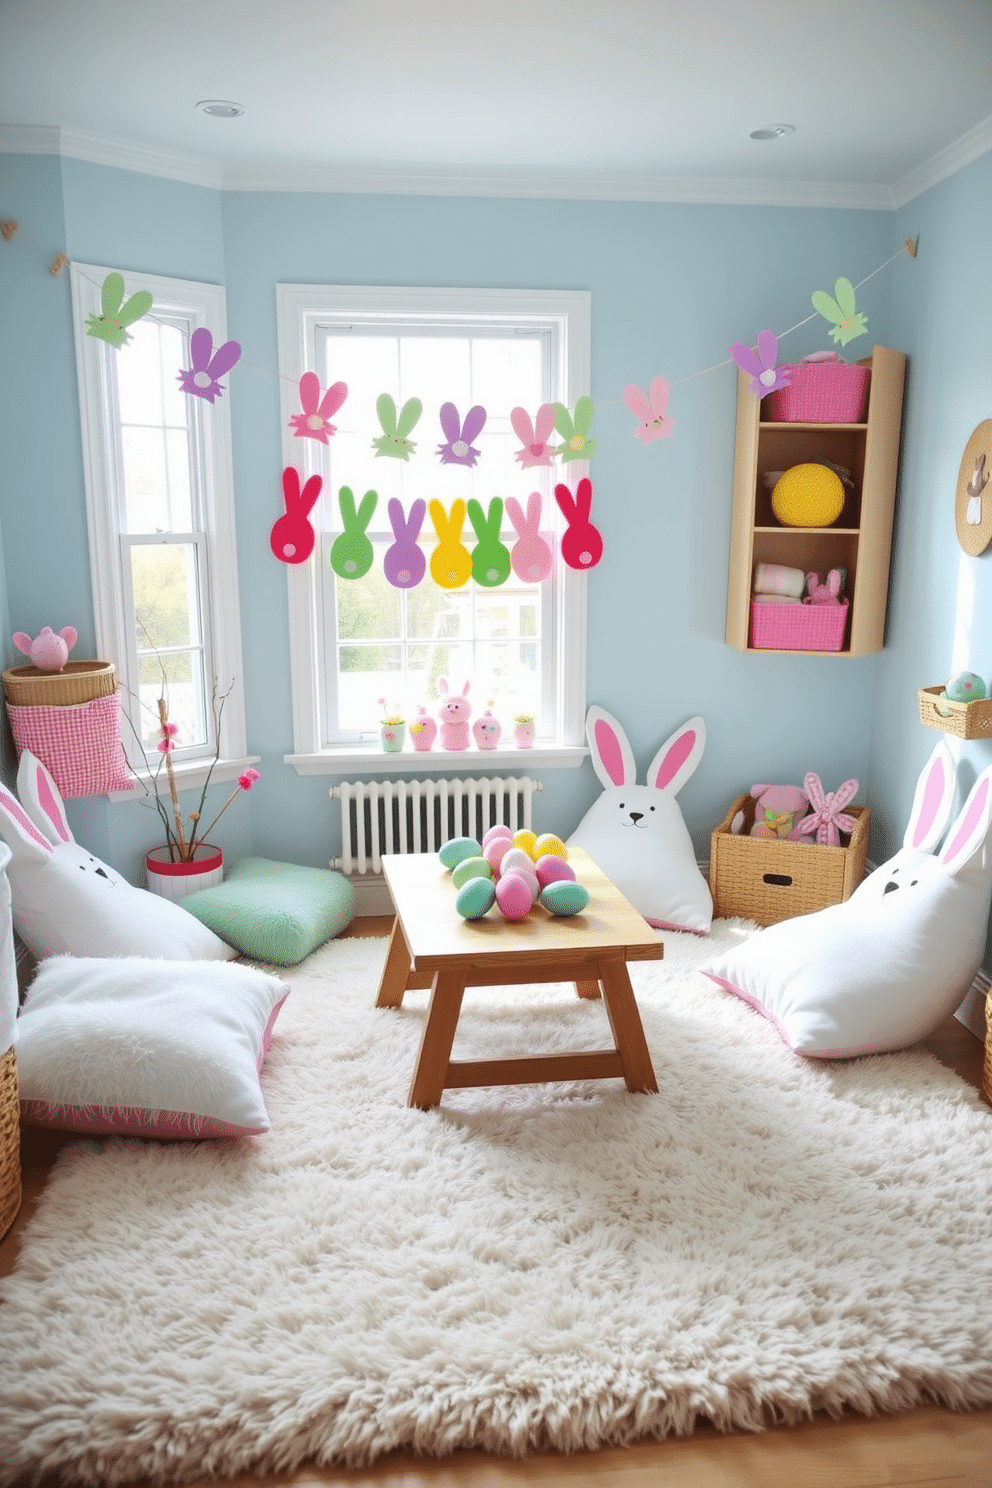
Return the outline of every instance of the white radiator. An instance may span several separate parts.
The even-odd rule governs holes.
[[[329,796],[340,800],[342,852],[330,865],[348,875],[380,874],[382,853],[435,852],[454,837],[469,836],[480,840],[489,826],[502,822],[515,830],[532,829],[532,795],[542,790],[542,782],[528,777],[382,780],[346,782],[330,787]]]

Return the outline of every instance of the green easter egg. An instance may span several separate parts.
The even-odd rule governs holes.
[[[462,861],[467,858],[479,856],[481,852],[481,845],[476,839],[467,837],[455,838],[444,844],[439,851],[438,856],[443,866],[448,869],[453,869]]]
[[[452,880],[457,890],[465,884],[474,878],[492,879],[492,870],[490,864],[482,856],[472,856],[461,860],[455,867],[452,873]]]
[[[472,920],[483,917],[492,906],[496,898],[496,887],[492,880],[476,876],[464,883],[457,893],[455,904],[457,912],[465,919]]]
[[[581,912],[587,906],[589,899],[589,892],[582,883],[563,880],[549,884],[543,890],[540,896],[542,905],[551,913],[558,916],[570,916]]]

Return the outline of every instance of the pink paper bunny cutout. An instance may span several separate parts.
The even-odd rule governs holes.
[[[740,369],[750,375],[749,390],[755,397],[762,398],[771,392],[791,385],[790,375],[781,367],[776,365],[778,356],[777,337],[771,329],[763,329],[757,334],[757,352],[745,343],[736,342],[731,345],[731,357]]]
[[[545,403],[539,407],[534,422],[523,407],[515,407],[510,414],[511,424],[523,447],[514,453],[523,468],[552,465],[555,451],[547,442],[555,431],[556,411],[554,403]]]
[[[25,632],[15,632],[12,637],[14,643],[20,651],[29,657],[33,665],[41,671],[61,672],[67,660],[69,652],[77,641],[77,631],[71,627],[65,627],[56,635],[50,626],[45,626],[34,640]]]
[[[206,327],[198,327],[191,335],[190,342],[191,368],[179,372],[180,391],[201,397],[212,404],[224,391],[218,379],[232,368],[241,357],[242,349],[238,341],[230,340],[224,343],[214,351],[212,333]]]
[[[446,402],[441,407],[439,415],[442,430],[446,436],[446,442],[439,445],[437,450],[442,464],[456,464],[468,467],[474,467],[479,457],[480,451],[472,446],[472,442],[478,435],[486,423],[486,409],[478,404],[468,410],[463,423],[453,402]]]
[[[412,503],[408,519],[405,515],[402,503],[395,497],[389,500],[388,513],[395,540],[383,557],[383,571],[388,582],[394,587],[401,589],[410,589],[419,584],[423,578],[426,568],[426,557],[417,540],[419,536],[426,510],[426,502],[420,497]]]
[[[553,554],[549,545],[539,532],[542,508],[541,494],[535,491],[528,496],[526,517],[518,501],[512,496],[506,498],[505,509],[519,537],[511,551],[511,563],[515,574],[524,582],[531,583],[542,582],[550,576],[553,566]]]
[[[828,572],[825,584],[821,582],[820,575],[814,572],[809,572],[806,576],[808,594],[806,602],[816,605],[826,605],[835,606],[840,604],[841,573],[834,568]]]
[[[348,391],[346,383],[339,381],[330,386],[322,398],[319,377],[315,372],[307,371],[300,376],[298,387],[302,413],[293,415],[289,418],[289,426],[293,428],[295,437],[306,437],[315,439],[326,444],[336,432],[336,427],[329,422],[330,417],[337,411],[346,399]]]
[[[288,466],[283,470],[282,483],[286,511],[273,525],[270,535],[270,546],[275,557],[285,563],[297,564],[305,561],[313,551],[316,539],[309,515],[320,495],[324,478],[318,474],[311,476],[301,490],[299,473],[294,467]]]
[[[469,719],[472,709],[467,696],[471,683],[466,681],[462,690],[462,695],[450,694],[447,679],[443,677],[439,679],[439,689],[445,697],[438,710],[438,716],[441,722],[440,736],[442,748],[446,750],[465,750],[469,744]]]
[[[589,519],[592,499],[592,484],[589,478],[580,479],[574,499],[568,485],[560,484],[555,485],[555,498],[569,526],[561,541],[562,555],[569,566],[575,569],[584,570],[595,566],[601,560],[603,545],[601,535]]]
[[[816,842],[821,845],[839,846],[839,832],[853,833],[857,825],[857,818],[843,812],[843,807],[850,802],[858,790],[859,782],[855,779],[848,779],[834,792],[824,793],[819,776],[811,771],[805,776],[804,785],[805,793],[811,805],[811,812],[797,823],[797,830],[801,835],[816,833]]]
[[[677,421],[666,414],[671,386],[665,377],[659,376],[653,379],[647,394],[638,385],[628,384],[623,391],[623,399],[629,409],[641,421],[633,430],[634,436],[640,439],[644,445],[672,435]]]

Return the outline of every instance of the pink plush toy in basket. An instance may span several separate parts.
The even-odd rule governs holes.
[[[775,422],[812,422],[859,423],[863,417],[870,381],[870,367],[843,362],[835,351],[812,354],[798,364],[786,364],[780,370],[789,376],[791,383],[772,392],[763,402],[766,417]]]

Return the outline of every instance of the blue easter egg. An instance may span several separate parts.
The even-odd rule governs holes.
[[[472,920],[482,918],[492,906],[496,899],[496,886],[490,878],[474,877],[465,882],[457,893],[455,904],[456,910],[464,919]]]
[[[980,700],[986,698],[986,688],[982,678],[973,672],[965,671],[956,672],[947,682],[945,689],[946,697],[952,701],[965,702]]]
[[[481,845],[476,839],[468,837],[457,837],[444,844],[438,853],[439,860],[446,869],[452,869],[464,859],[481,855]]]
[[[553,915],[568,916],[579,913],[588,906],[589,892],[582,883],[563,880],[547,884],[540,896],[542,905]]]
[[[491,866],[486,859],[480,856],[472,856],[463,859],[454,867],[452,874],[452,880],[456,888],[461,888],[466,882],[476,878],[491,879],[493,875]]]

